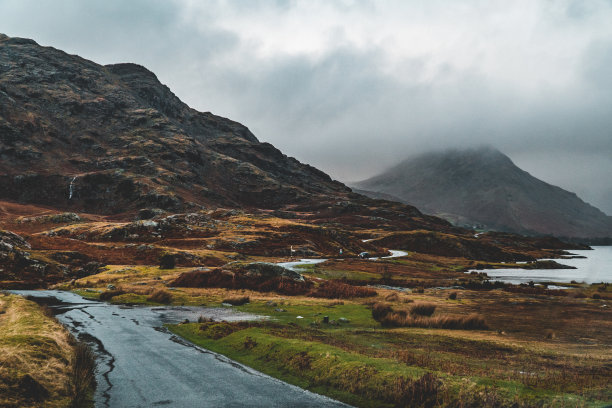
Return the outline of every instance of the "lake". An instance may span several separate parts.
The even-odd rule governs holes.
[[[576,250],[568,251],[573,254],[588,257],[586,258],[564,259],[556,259],[556,261],[562,264],[575,267],[578,269],[560,269],[538,270],[510,269],[490,269],[480,270],[477,272],[486,272],[491,278],[491,280],[501,281],[514,284],[527,283],[530,281],[539,282],[569,282],[574,281],[587,283],[612,282],[612,246],[593,246],[593,250]]]

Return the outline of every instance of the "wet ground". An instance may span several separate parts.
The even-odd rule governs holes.
[[[97,353],[97,374],[96,407],[208,407],[347,407],[346,405],[277,380],[233,361],[225,357],[196,346],[171,334],[162,325],[166,323],[177,323],[187,319],[194,321],[200,315],[218,320],[246,320],[260,318],[257,316],[236,312],[228,308],[118,306],[100,302],[86,300],[73,293],[61,291],[14,291],[14,293],[36,297],[39,302],[45,303],[57,313],[57,318],[79,338],[90,343]]]

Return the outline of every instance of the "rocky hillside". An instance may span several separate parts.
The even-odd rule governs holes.
[[[548,234],[565,237],[612,237],[612,218],[579,198],[575,194],[544,182],[517,167],[506,155],[492,148],[479,148],[462,150],[451,150],[429,153],[409,159],[380,175],[356,184],[359,191],[377,197],[382,193],[399,197],[402,201],[416,206],[425,212],[443,217],[458,225],[529,234]]]
[[[111,213],[149,206],[170,209],[182,208],[192,204],[276,208],[328,196],[345,197],[350,190],[324,173],[285,155],[268,143],[260,143],[247,127],[216,115],[196,111],[182,102],[147,69],[135,64],[101,65],[50,47],[43,47],[31,40],[0,35],[0,198],[101,213]]]

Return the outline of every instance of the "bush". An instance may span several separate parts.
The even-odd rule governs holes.
[[[592,296],[593,299],[600,299],[602,298],[600,294],[596,293],[595,292]]]
[[[225,299],[221,302],[223,303],[232,304],[230,305],[238,306],[243,305],[250,302],[250,298],[247,296],[243,296],[245,297],[234,297]]]
[[[431,316],[435,312],[436,306],[435,304],[429,303],[416,303],[410,307],[410,315],[427,316]]]
[[[162,269],[174,269],[176,265],[175,255],[171,254],[165,254],[160,257],[160,264],[159,268]]]
[[[149,296],[147,298],[148,301],[153,302],[164,304],[166,304],[170,303],[172,299],[172,295],[168,291],[161,289],[155,291]]]
[[[452,292],[448,295],[448,299],[451,300],[456,300],[458,295],[458,293],[456,292]]]
[[[308,294],[314,297],[335,299],[361,297],[369,297],[376,296],[377,292],[373,289],[365,287],[359,287],[333,280],[329,280],[321,284],[315,289]]]

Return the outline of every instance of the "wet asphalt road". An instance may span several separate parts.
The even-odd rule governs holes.
[[[147,407],[347,407],[347,405],[307,391],[272,378],[210,351],[200,348],[173,335],[163,328],[163,323],[176,323],[187,317],[192,321],[200,315],[228,320],[256,318],[252,315],[236,316],[235,312],[225,309],[159,308],[118,306],[86,300],[75,294],[61,291],[13,291],[19,294],[41,297],[55,297],[64,304],[55,307],[58,313],[57,318],[78,337],[89,342],[96,351],[97,358],[96,408]]]

